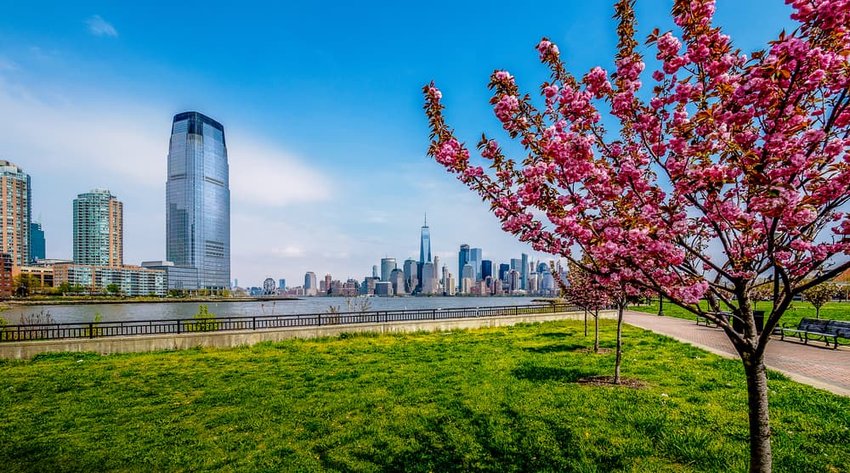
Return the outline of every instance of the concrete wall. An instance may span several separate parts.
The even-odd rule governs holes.
[[[269,341],[279,341],[294,338],[312,338],[338,335],[342,333],[369,332],[388,333],[397,332],[430,331],[508,326],[520,323],[531,323],[558,320],[582,320],[584,315],[581,311],[532,315],[504,316],[438,320],[341,325],[238,331],[135,336],[85,339],[54,340],[0,343],[0,358],[19,359],[29,359],[40,353],[59,352],[91,352],[106,354],[186,349],[196,347],[232,347],[249,345]],[[600,318],[616,318],[616,311],[602,311]]]

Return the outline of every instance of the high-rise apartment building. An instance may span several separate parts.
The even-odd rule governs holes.
[[[41,223],[32,222],[30,225],[29,241],[30,239],[29,250],[29,261],[33,262],[40,260],[46,259],[46,241],[44,232]]]
[[[73,202],[73,259],[76,264],[83,265],[113,267],[119,267],[123,265],[123,204],[109,190],[101,189],[95,189],[87,193],[79,194]]]
[[[179,266],[195,268],[197,272],[197,285],[198,289],[222,290],[230,287],[230,201],[228,157],[223,126],[218,122],[198,112],[184,112],[174,116],[168,156],[168,178],[166,188],[166,258]]]
[[[31,185],[30,176],[19,167],[8,161],[0,160],[0,253],[5,253],[9,255],[13,266],[18,267],[28,264],[30,260],[29,248],[30,244],[29,238],[31,219]]]

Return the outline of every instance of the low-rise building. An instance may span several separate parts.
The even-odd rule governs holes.
[[[139,266],[124,266],[114,267],[71,264],[57,264],[53,266],[54,278],[54,285],[58,287],[65,283],[73,287],[82,287],[88,293],[105,293],[110,285],[117,286],[120,294],[131,297],[142,296],[157,296],[161,297],[166,295],[168,286],[167,273],[163,270],[146,268]]]
[[[169,261],[148,261],[142,263],[142,267],[149,269],[166,271],[167,277],[167,289],[179,291],[192,292],[199,290],[198,279],[198,272],[197,268],[186,266],[181,266]]]

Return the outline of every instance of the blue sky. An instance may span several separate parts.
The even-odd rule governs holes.
[[[172,115],[196,109],[223,122],[228,139],[232,195],[232,272],[242,285],[260,283],[267,275],[299,285],[306,270],[361,279],[382,256],[404,259],[418,254],[418,231],[427,210],[434,250],[455,274],[458,245],[462,243],[484,248],[484,258],[500,263],[531,249],[503,233],[485,205],[423,154],[429,143],[419,87],[433,78],[443,90],[450,120],[469,142],[498,126],[488,106],[487,78],[494,68],[511,70],[524,90],[533,91],[546,76],[533,48],[542,35],[557,42],[572,72],[582,73],[596,64],[609,69],[616,40],[609,1],[508,2],[276,2],[276,6],[257,2],[15,2],[0,0],[0,158],[15,162],[33,175],[33,214],[42,221],[48,238],[48,257],[67,258],[72,255],[71,202],[76,195],[95,187],[107,187],[125,203],[125,259],[129,264],[164,258],[165,163]],[[791,28],[789,9],[781,0],[719,0],[717,21],[744,52],[760,49],[783,28]],[[641,38],[654,27],[672,29],[668,14],[672,0],[637,1]]]

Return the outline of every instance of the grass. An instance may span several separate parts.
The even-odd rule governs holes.
[[[623,375],[643,382],[642,390],[580,384],[581,378],[612,373],[614,354],[590,354],[591,337],[584,338],[579,322],[554,322],[505,328],[379,336],[345,335],[338,338],[290,341],[235,349],[210,349],[112,356],[69,354],[41,356],[30,362],[0,361],[0,463],[5,471],[400,471],[507,471],[641,472],[744,471],[747,466],[746,392],[741,365],[661,336],[626,326]],[[774,430],[775,471],[850,472],[850,400],[793,382],[772,372],[769,384]],[[602,330],[603,348],[613,348],[614,324],[604,320]]]
[[[779,324],[797,325],[802,318],[815,318],[816,310],[809,302],[803,301],[795,301],[782,317]],[[825,319],[841,320],[850,321],[850,302],[829,302],[820,308],[820,318]],[[664,315],[677,317],[691,320],[695,320],[695,316],[689,312],[665,300],[664,307]],[[658,310],[658,299],[647,305],[629,307],[633,310],[657,314]],[[772,302],[766,302],[762,301],[757,303],[756,310],[762,310],[769,313],[772,307]],[[706,308],[709,307],[704,300],[701,305]]]

